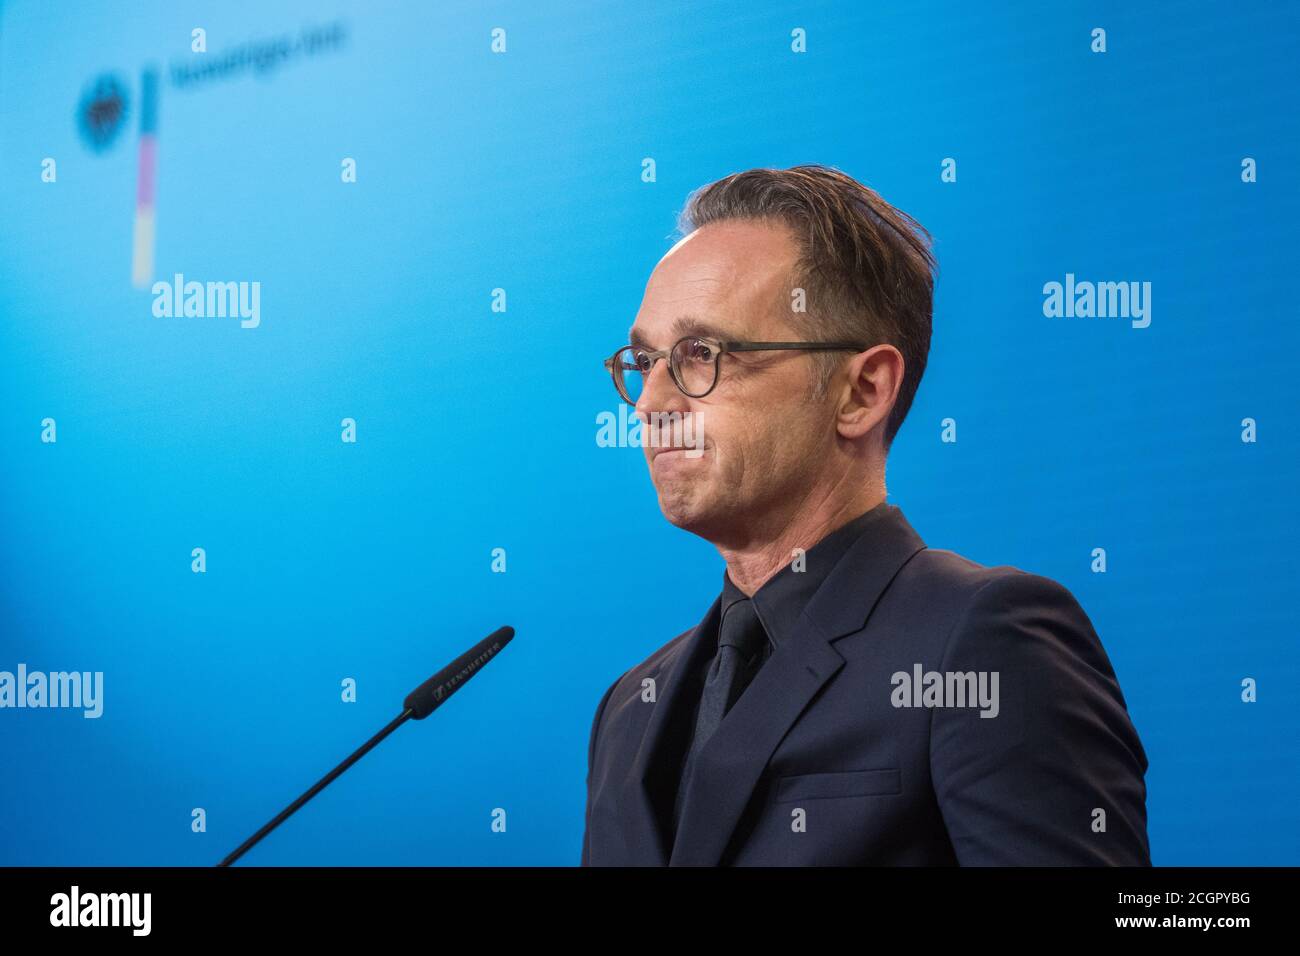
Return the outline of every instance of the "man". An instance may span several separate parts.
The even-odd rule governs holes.
[[[885,456],[918,388],[929,348],[934,264],[925,229],[871,190],[833,168],[806,166],[735,173],[696,192],[682,214],[684,237],[651,274],[629,341],[607,362],[621,396],[646,424],[645,452],[661,510],[671,523],[713,542],[726,562],[722,592],[699,623],[620,676],[598,702],[591,730],[582,865],[1149,865],[1144,775],[1148,763],[1109,660],[1084,611],[1064,585],[1010,566],[985,567],[950,551],[927,548],[898,507],[885,501]],[[651,576],[649,593],[662,594],[671,581]]]

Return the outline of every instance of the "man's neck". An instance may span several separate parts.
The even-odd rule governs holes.
[[[809,550],[824,537],[886,500],[883,488],[871,493],[838,502],[824,499],[820,506],[811,509],[800,508],[785,518],[778,518],[774,527],[758,538],[733,547],[717,544],[718,549],[727,565],[727,571],[733,583],[749,597],[795,559],[794,549]]]

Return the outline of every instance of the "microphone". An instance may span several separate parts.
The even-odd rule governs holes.
[[[503,626],[482,640],[419,686],[405,698],[402,713],[219,863],[218,867],[228,866],[244,854],[272,830],[340,775],[408,719],[422,720],[440,706],[504,648],[513,639],[514,627]]]

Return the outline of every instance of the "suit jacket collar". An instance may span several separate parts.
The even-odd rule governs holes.
[[[675,841],[670,844],[669,825],[689,723],[701,686],[698,675],[710,654],[720,615],[721,595],[713,602],[705,616],[665,657],[656,683],[658,696],[626,785],[625,838],[638,859],[658,865],[717,865],[772,753],[808,703],[845,662],[832,643],[863,628],[879,598],[900,568],[926,545],[896,506],[883,502],[861,520],[860,532],[802,610],[799,627],[778,645],[699,754],[684,801]]]
[[[882,501],[873,508],[833,530],[807,548],[802,557],[801,570],[795,570],[794,562],[787,563],[752,595],[754,604],[773,648],[802,628],[802,613],[846,553],[885,513],[885,509],[891,506]],[[724,571],[725,582],[723,608],[725,614],[728,593],[743,595]]]

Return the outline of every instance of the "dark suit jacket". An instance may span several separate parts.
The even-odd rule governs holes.
[[[850,547],[803,610],[800,633],[778,645],[700,753],[679,830],[671,833],[671,811],[702,669],[714,650],[719,604],[716,600],[700,624],[670,641],[614,682],[599,701],[590,734],[582,865],[1149,865],[1144,776],[1148,763],[1110,662],[1085,612],[1064,585],[1010,566],[985,567],[947,550],[928,549],[895,505],[886,504],[879,520]],[[898,672],[914,675],[919,664],[922,672],[998,672],[998,716],[981,718],[978,707],[899,706]]]

